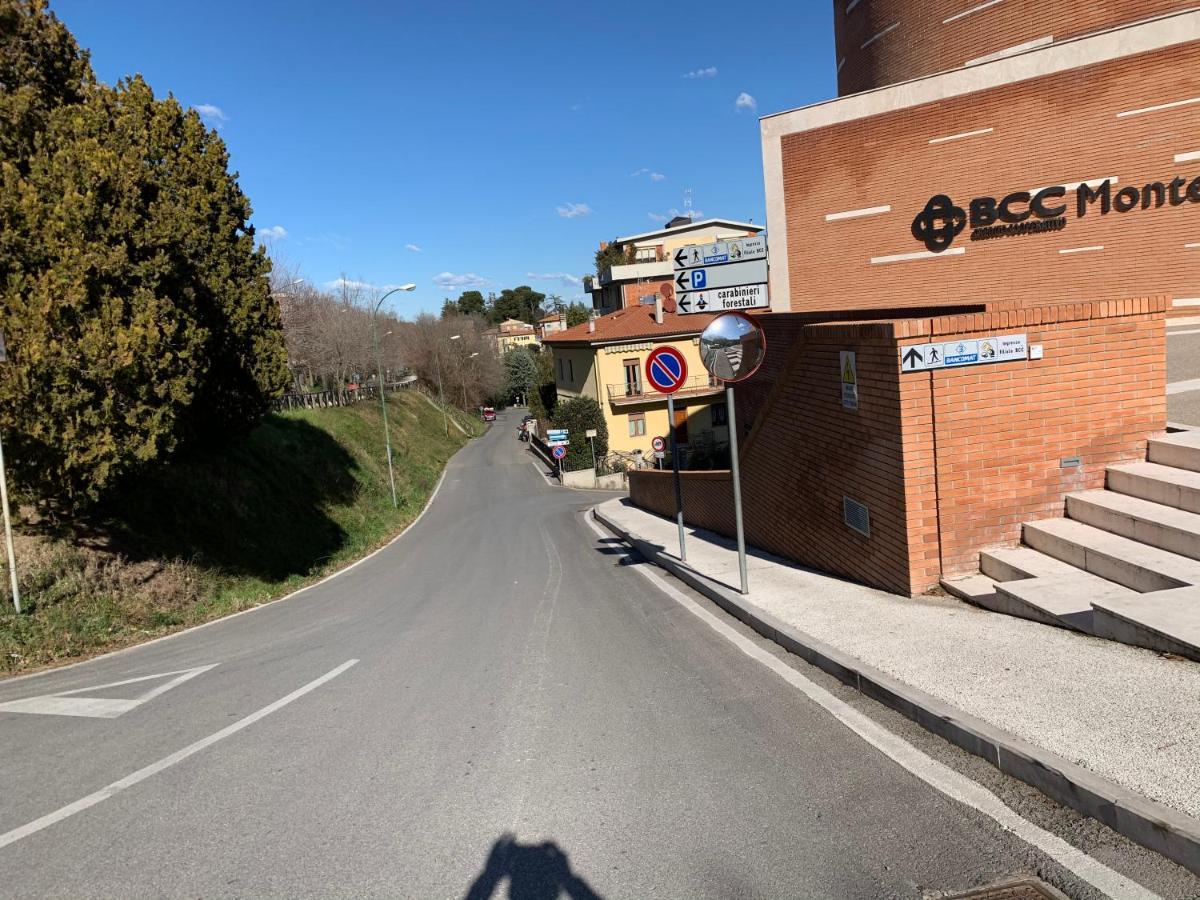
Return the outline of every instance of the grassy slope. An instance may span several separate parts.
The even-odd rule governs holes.
[[[290,592],[380,545],[414,519],[424,505],[447,460],[467,439],[452,423],[447,439],[441,413],[418,394],[405,392],[389,400],[399,510],[392,508],[378,405],[366,402],[343,408],[299,411],[270,416],[256,430],[217,451],[196,452],[146,476],[104,509],[108,519],[83,538],[22,537],[18,547],[24,614],[14,616],[5,578],[0,626],[0,672],[13,672],[140,641],[243,609]],[[479,425],[460,413],[456,419],[467,431],[478,432]]]

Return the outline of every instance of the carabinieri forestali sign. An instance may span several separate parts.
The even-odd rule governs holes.
[[[964,211],[945,193],[931,197],[921,212],[914,218],[911,229],[913,236],[933,253],[940,253],[947,249],[969,223],[971,229],[970,240],[975,241],[1063,230],[1072,211],[1075,218],[1083,218],[1092,208],[1098,208],[1100,215],[1164,207],[1178,207],[1190,202],[1200,204],[1200,178],[1176,177],[1169,181],[1152,182],[1141,187],[1130,185],[1114,191],[1111,178],[1098,184],[1081,183],[1072,190],[1062,185],[1045,187],[1035,192],[1017,191],[1000,198],[985,196],[973,198]]]

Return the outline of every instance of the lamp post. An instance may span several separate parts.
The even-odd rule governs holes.
[[[16,613],[21,613],[18,580],[16,568],[14,543],[12,535],[7,485],[2,444],[0,444],[0,506],[2,510],[6,545],[7,557],[14,608]],[[0,332],[0,363],[7,362],[7,354],[3,334]]]
[[[372,332],[374,349],[377,365],[377,376],[380,396],[390,489],[394,508],[398,508],[392,457],[392,449],[390,443],[390,435],[387,416],[386,396],[380,350],[377,319],[379,310],[382,304],[391,294],[401,291],[413,291],[416,286],[413,282],[386,292],[376,303],[372,311]]]
[[[446,436],[449,437],[449,430],[442,376],[440,365],[440,352],[435,352],[435,362],[437,367],[437,371],[439,391],[439,397],[442,408]],[[449,340],[453,341],[461,339],[461,334],[451,335]]]

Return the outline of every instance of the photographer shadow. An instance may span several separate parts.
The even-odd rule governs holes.
[[[564,897],[568,900],[603,900],[585,881],[571,870],[567,854],[554,842],[549,841],[538,844],[520,844],[512,834],[505,833],[494,843],[483,870],[476,878],[466,893],[464,900],[490,900],[503,881],[508,880],[508,900],[554,900]]]

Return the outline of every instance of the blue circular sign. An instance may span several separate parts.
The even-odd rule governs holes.
[[[561,460],[566,456],[567,450],[565,446],[555,446],[552,450],[552,454],[555,459]]]
[[[645,367],[647,380],[659,392],[669,394],[678,391],[687,378],[687,364],[681,353],[673,348],[667,346],[655,349],[649,356]]]

